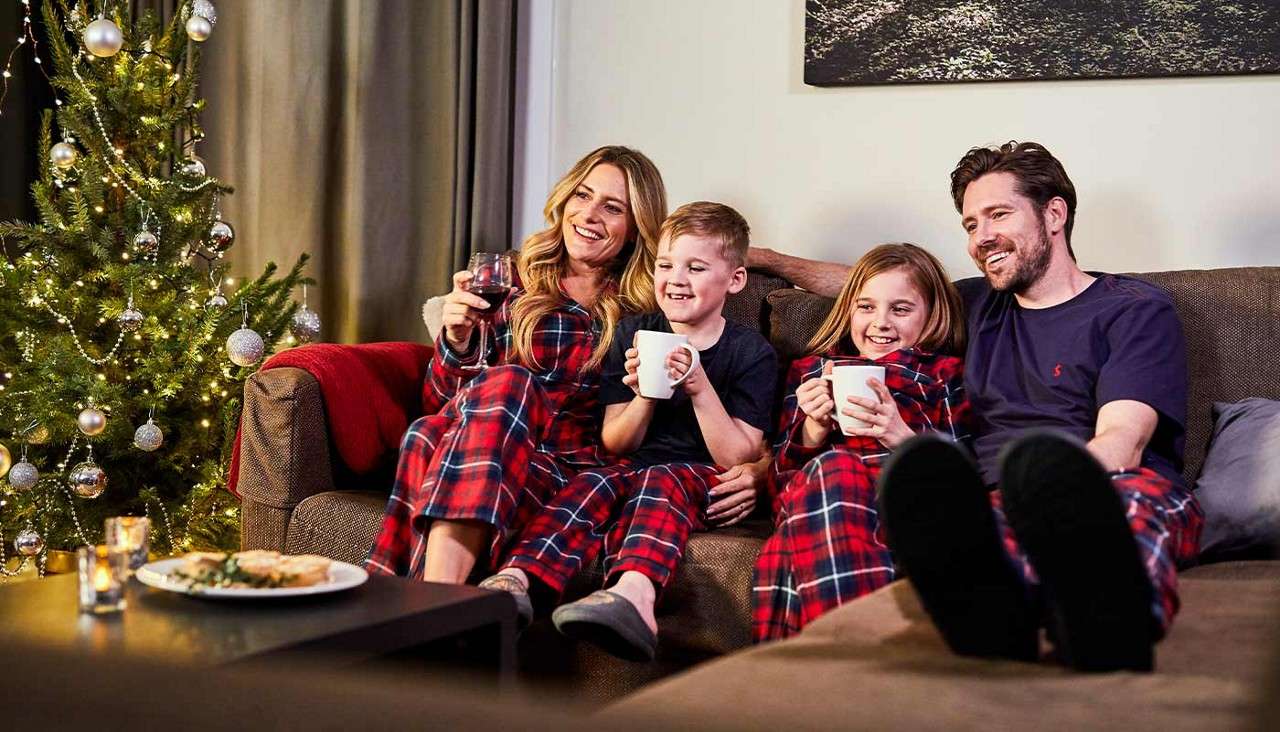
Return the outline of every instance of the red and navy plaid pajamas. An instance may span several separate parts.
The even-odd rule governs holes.
[[[493,316],[489,354],[456,354],[440,336],[424,388],[423,401],[427,415],[414,422],[403,439],[392,494],[366,565],[374,572],[416,577],[422,576],[427,531],[433,519],[478,520],[495,527],[489,557],[494,567],[508,538],[532,518],[542,506],[581,469],[602,464],[597,441],[597,372],[584,369],[599,336],[599,327],[588,311],[569,298],[539,322],[534,334],[533,353],[538,370],[505,363],[513,350],[509,307],[522,290],[517,287]],[[499,364],[481,372],[465,371],[462,367],[481,358]]]
[[[885,380],[905,423],[916,432],[935,431],[958,441],[966,438],[969,404],[964,394],[961,359],[901,350],[875,361],[853,357],[807,357],[792,363],[768,485],[776,530],[766,541],[755,564],[753,582],[753,638],[756,642],[793,635],[822,613],[889,583],[895,577],[892,556],[884,540],[875,503],[875,488],[881,465],[890,451],[874,438],[844,436],[836,427],[823,446],[804,448],[801,433],[805,416],[797,403],[796,390],[806,380],[819,377],[826,361],[881,365],[887,370]]]
[[[1112,474],[1111,481],[1125,507],[1127,519],[1153,587],[1152,615],[1160,638],[1168,630],[1180,605],[1177,593],[1177,568],[1197,557],[1204,513],[1190,490],[1149,468]],[[992,505],[1007,550],[1029,584],[1038,585],[1036,573],[1021,549],[1003,513],[999,491],[992,491]]]
[[[525,528],[518,543],[514,546],[505,566],[518,568],[541,581],[560,595],[572,577],[593,561],[604,546],[607,585],[624,571],[637,571],[649,578],[661,590],[673,576],[691,531],[700,530],[708,493],[720,468],[702,463],[669,463],[649,466],[626,461],[615,466],[584,470],[568,483]]]

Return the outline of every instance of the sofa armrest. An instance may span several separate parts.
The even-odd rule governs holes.
[[[309,372],[297,368],[279,367],[261,371],[249,377],[244,386],[238,489],[242,497],[242,547],[283,550],[289,517],[294,507],[306,497],[334,490],[329,434],[319,384]]]

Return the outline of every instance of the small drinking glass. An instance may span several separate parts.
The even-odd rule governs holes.
[[[487,354],[487,333],[494,315],[506,299],[512,286],[512,260],[509,253],[476,252],[472,255],[468,267],[472,277],[468,285],[468,291],[484,299],[490,306],[484,310],[474,310],[481,318],[480,328],[479,359],[475,365],[464,367],[470,370],[482,370],[488,367],[486,360]]]
[[[83,546],[78,549],[79,608],[82,613],[101,614],[119,612],[126,608],[124,589],[127,578],[128,557],[124,552],[110,549],[107,545]]]
[[[147,562],[149,550],[149,518],[125,516],[123,517],[110,517],[105,520],[105,542],[109,549],[124,552],[128,558],[127,565],[129,577]]]

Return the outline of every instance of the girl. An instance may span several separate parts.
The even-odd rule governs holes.
[[[882,462],[894,448],[919,431],[933,430],[958,440],[965,439],[968,405],[963,392],[961,359],[950,354],[964,353],[964,322],[960,297],[938,260],[917,245],[902,243],[876,246],[856,263],[826,320],[809,343],[806,356],[792,363],[767,490],[771,494],[775,531],[765,543],[755,565],[753,587],[753,638],[756,642],[789,636],[829,609],[888,584],[894,577],[893,559],[881,535],[875,504],[875,486]],[[871,378],[868,383],[880,400],[850,396],[847,404],[836,404],[825,376],[838,364],[872,364],[885,367],[885,384]],[[836,408],[868,425],[845,436],[836,422]]]
[[[489,352],[479,353],[476,328],[489,303],[467,289],[470,273],[458,272],[444,307],[443,325],[424,388],[424,416],[412,424],[403,439],[393,491],[367,564],[371,571],[462,584],[482,556],[496,564],[506,538],[525,524],[548,499],[582,468],[603,463],[595,438],[599,368],[611,345],[617,323],[624,315],[655,309],[652,274],[659,228],[667,213],[665,188],[657,167],[642,153],[622,146],[606,146],[587,154],[557,183],[545,206],[548,228],[531,236],[518,254],[518,281],[493,315]],[[481,371],[472,370],[481,360],[494,365]]]

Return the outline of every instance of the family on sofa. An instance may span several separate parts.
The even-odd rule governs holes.
[[[652,659],[657,642],[654,601],[673,575],[691,531],[738,522],[768,495],[775,528],[757,560],[752,588],[755,640],[792,635],[825,611],[879,588],[905,572],[950,648],[958,654],[1035,660],[1045,625],[1060,661],[1080,670],[1151,669],[1153,647],[1177,613],[1176,567],[1195,557],[1203,515],[1180,473],[1188,378],[1181,326],[1166,292],[1132,278],[1081,271],[1069,245],[1077,197],[1062,165],[1037,143],[970,149],[952,172],[952,194],[985,286],[959,293],[935,258],[910,243],[876,246],[850,270],[748,249],[747,223],[728,206],[699,201],[668,215],[662,178],[650,160],[627,147],[601,147],[577,163],[554,188],[545,209],[550,226],[527,240],[517,256],[518,277],[507,298],[494,308],[468,288],[470,273],[457,273],[423,392],[425,415],[411,425],[402,443],[394,488],[367,566],[374,571],[456,583],[489,573],[480,586],[513,594],[524,620],[555,603],[570,578],[604,552],[606,588],[551,613],[557,629],[627,658]],[[835,306],[803,357],[790,366],[780,421],[771,425],[777,357],[762,336],[724,320],[722,303],[745,283],[748,259],[828,294],[842,280]],[[869,393],[836,400],[836,367],[877,366],[882,377],[864,380]],[[495,334],[482,349],[481,326]]]

